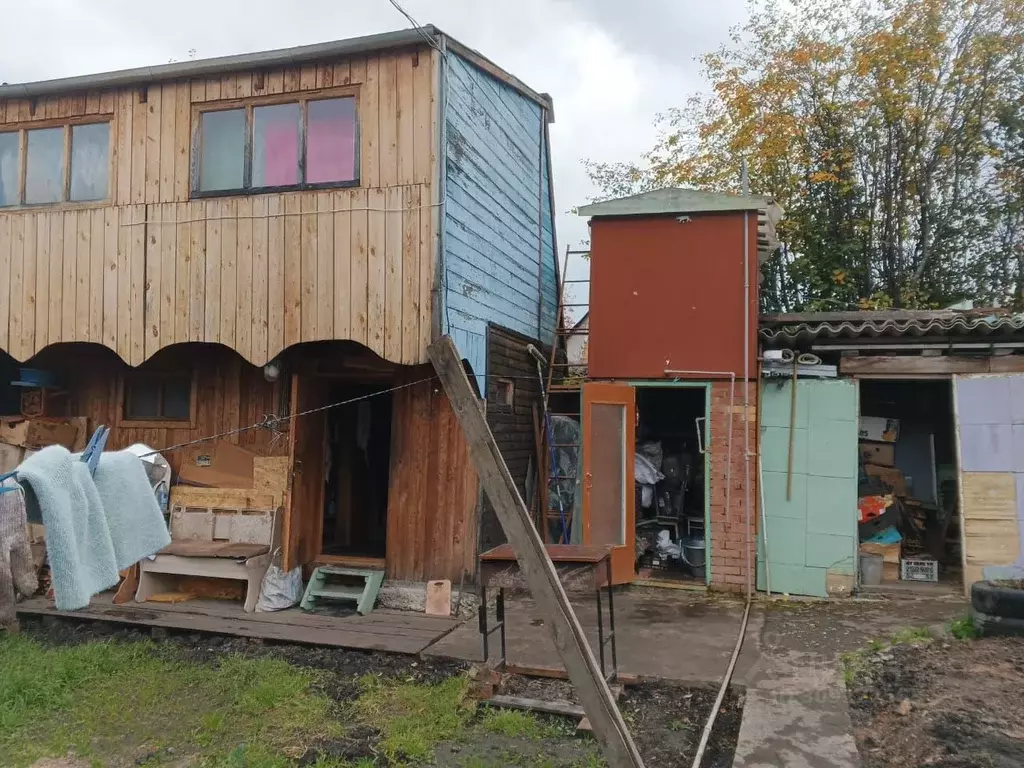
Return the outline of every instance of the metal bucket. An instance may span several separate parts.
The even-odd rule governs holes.
[[[684,562],[693,569],[704,569],[706,560],[706,547],[704,538],[697,536],[683,537],[680,542],[681,550],[681,556]]]
[[[860,553],[859,560],[860,582],[862,586],[878,586],[882,581],[884,560],[882,555],[869,553]]]

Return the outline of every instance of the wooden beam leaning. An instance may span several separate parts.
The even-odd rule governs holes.
[[[451,338],[445,335],[428,347],[428,355],[439,377],[467,440],[470,456],[478,473],[481,486],[488,496],[533,596],[550,630],[557,650],[603,750],[605,758],[611,768],[642,768],[643,762],[590,647],[538,533],[486,422],[485,418]]]

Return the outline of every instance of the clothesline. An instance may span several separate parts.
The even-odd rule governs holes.
[[[436,375],[428,377],[364,395],[336,402],[280,417],[271,414],[265,415],[261,421],[242,427],[172,445],[140,455],[142,458],[182,449],[186,447],[232,436],[255,429],[263,428],[273,431],[281,424],[297,418],[370,399],[377,396],[387,394],[437,379]]]
[[[338,401],[325,405],[280,417],[268,413],[259,421],[249,425],[175,444],[140,455],[142,458],[178,450],[195,445],[229,437],[259,428],[277,431],[278,426],[299,417],[309,415],[366,400],[438,379],[437,374],[428,377],[349,399]],[[507,380],[517,380],[521,379],[536,381],[536,375],[513,375],[483,374],[484,379],[491,376]]]

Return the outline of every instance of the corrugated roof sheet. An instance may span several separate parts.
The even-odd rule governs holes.
[[[577,211],[579,215],[595,217],[700,213],[740,211],[752,211],[766,208],[772,202],[769,198],[718,193],[684,188],[664,188],[617,199],[594,203],[580,207]]]
[[[1024,335],[1024,315],[1000,309],[976,309],[967,311],[945,310],[896,310],[845,312],[796,313],[761,316],[759,335],[770,346],[784,346],[820,340],[859,339],[886,337],[895,339],[929,337],[983,337]]]

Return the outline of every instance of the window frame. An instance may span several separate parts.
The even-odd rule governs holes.
[[[361,183],[361,133],[359,85],[352,85],[325,89],[286,93],[227,100],[217,100],[192,105],[192,135],[190,159],[190,199],[244,195],[267,194],[285,192],[359,187]],[[252,186],[252,159],[254,144],[254,126],[253,109],[260,107],[297,103],[299,107],[298,171],[301,179],[306,179],[308,102],[342,98],[354,98],[355,113],[353,166],[356,177],[350,180],[309,183],[304,181],[292,185]],[[202,116],[206,113],[235,110],[245,110],[245,126],[242,188],[203,191],[199,188],[202,151]]]
[[[515,382],[511,379],[503,377],[496,377],[494,380],[495,384],[493,405],[496,409],[500,409],[504,412],[513,412],[515,408]],[[502,396],[503,391],[507,392],[507,402]]]
[[[18,203],[11,205],[0,205],[0,212],[28,209],[97,207],[111,204],[115,195],[115,130],[113,113],[62,118],[45,119],[6,124],[0,122],[0,134],[18,133]],[[105,123],[108,127],[107,189],[104,199],[75,201],[70,199],[71,181],[72,128]],[[63,128],[63,162],[62,199],[55,202],[25,203],[27,173],[28,131]]]
[[[117,426],[144,428],[171,429],[192,429],[197,426],[198,390],[198,373],[194,369],[188,375],[169,370],[140,371],[136,370],[123,373],[118,377],[116,422]],[[158,418],[136,419],[130,418],[127,413],[127,397],[130,384],[135,380],[164,380],[170,378],[183,378],[189,378],[189,419]]]

